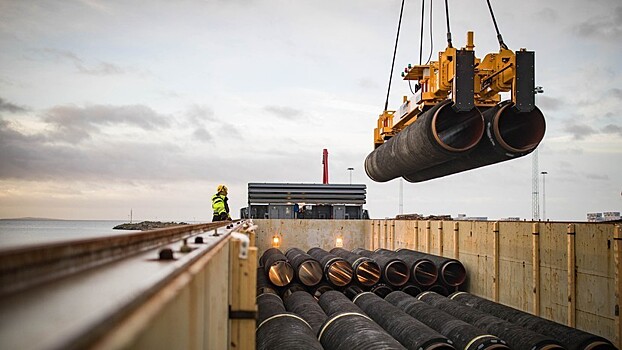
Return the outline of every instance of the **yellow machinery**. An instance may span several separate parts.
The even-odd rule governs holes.
[[[365,159],[365,170],[372,181],[383,182],[401,177],[411,182],[420,182],[520,157],[532,152],[543,138],[545,130],[544,116],[535,105],[535,53],[524,49],[515,52],[511,50],[500,40],[500,50],[496,53],[489,53],[482,59],[475,57],[472,31],[467,33],[467,45],[461,49],[453,48],[449,39],[447,49],[439,53],[438,60],[422,65],[407,66],[402,74],[404,80],[416,82],[416,92],[410,99],[405,96],[402,104],[397,111],[385,109],[378,119],[374,134],[374,149]],[[501,98],[501,92],[511,92],[511,98],[504,102]]]
[[[493,107],[501,101],[500,92],[512,92],[512,101],[524,111],[528,111],[534,108],[533,87],[534,52],[522,49],[516,53],[506,48],[501,48],[498,53],[489,53],[482,59],[474,57],[474,37],[473,32],[467,32],[467,45],[461,49],[450,47],[439,53],[439,60],[430,62],[425,65],[408,65],[401,74],[404,80],[416,81],[421,90],[414,96],[415,100],[409,100],[405,95],[403,103],[397,111],[386,110],[378,117],[378,125],[374,131],[374,144],[376,148],[416,120],[418,115],[445,99],[450,98],[464,110],[476,107]],[[530,80],[531,91],[521,91],[517,80],[517,56],[520,63],[528,65],[520,70],[521,78]],[[461,79],[469,80],[464,84],[453,83]],[[467,91],[455,91],[461,87]],[[473,84],[469,91],[471,80]],[[458,72],[463,75],[457,77]]]

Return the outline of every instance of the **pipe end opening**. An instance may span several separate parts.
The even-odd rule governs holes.
[[[359,283],[363,285],[368,287],[373,285],[379,282],[381,275],[380,268],[376,262],[372,261],[365,261],[360,263],[356,270],[356,277]]]
[[[441,275],[445,283],[450,286],[454,287],[463,284],[466,278],[466,271],[463,265],[457,261],[450,261],[442,267],[441,271]]]
[[[353,271],[351,265],[347,261],[343,260],[339,260],[330,264],[329,268],[328,266],[327,278],[330,283],[338,287],[342,287],[348,285],[352,281],[353,275]]]
[[[387,264],[385,268],[385,278],[389,284],[395,287],[399,287],[403,286],[407,282],[410,277],[410,272],[408,267],[403,261],[397,260],[398,261],[393,261]]]
[[[321,282],[323,275],[322,267],[318,261],[314,260],[309,260],[300,264],[298,271],[298,277],[301,283],[307,286],[314,286]]]
[[[275,286],[282,287],[288,285],[293,280],[294,274],[294,269],[290,264],[285,261],[277,261],[271,265],[269,269],[269,279]]]
[[[433,284],[437,281],[438,274],[438,270],[436,266],[432,261],[426,260],[421,260],[414,265],[413,270],[413,274],[415,282],[423,286],[429,286]]]

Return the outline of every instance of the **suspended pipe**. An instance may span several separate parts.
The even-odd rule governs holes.
[[[351,283],[353,276],[353,269],[349,262],[334,254],[328,252],[318,247],[310,248],[307,253],[319,261],[323,268],[325,280],[330,284],[336,287],[344,287]]]
[[[509,101],[505,101],[494,107],[488,109],[482,113],[485,123],[485,135],[471,152],[454,160],[408,174],[403,178],[410,182],[420,182],[513,159],[527,155],[535,149],[544,137],[546,126],[543,113],[536,107],[530,112],[519,113],[513,108],[513,104]]]
[[[560,324],[507,306],[484,299],[465,292],[457,292],[452,294],[449,298],[468,306],[496,316],[503,319],[525,328],[551,337],[560,342],[563,346],[569,350],[612,350],[617,349],[609,341],[602,337]]]
[[[396,251],[397,256],[404,259],[408,257],[415,258],[424,258],[430,260],[436,265],[441,282],[447,286],[452,287],[456,287],[462,285],[466,279],[466,270],[463,264],[458,260],[412,250],[403,248],[401,248]]]
[[[325,293],[320,297],[319,304],[328,316],[328,318],[322,326],[318,334],[318,338],[324,348],[330,350],[374,350],[397,349],[405,349],[402,345],[372,320],[357,306],[353,303],[342,293],[335,291],[330,291]]]
[[[480,112],[475,108],[470,112],[458,113],[453,110],[451,100],[446,100],[437,104],[417,117],[416,121],[405,128],[369,154],[365,160],[365,171],[370,178],[377,182],[385,182],[396,178],[414,173],[454,159],[475,147],[482,137],[484,130],[484,121]]]
[[[401,255],[394,251],[380,248],[374,252],[381,254],[394,257],[400,259],[410,266],[411,276],[411,281],[422,287],[426,287],[434,284],[438,277],[438,270],[435,264],[429,259],[425,257],[416,257],[412,255],[401,254]]]
[[[498,349],[509,349],[505,341],[493,335],[488,334],[482,330],[453,316],[411,296],[401,291],[395,291],[388,295],[385,300],[438,332],[453,341],[454,345],[457,349],[471,350]]]
[[[265,274],[265,271],[263,267],[258,267],[257,270],[257,286],[256,295],[260,295],[265,293],[278,294],[277,288],[273,285],[270,282],[267,278]]]
[[[317,339],[310,325],[301,317],[293,313],[285,311],[285,308],[281,299],[276,294],[263,294],[257,297],[258,311],[258,316],[256,334],[256,347],[258,350],[297,349],[303,350],[307,349],[320,350],[323,348]]]
[[[264,267],[264,271],[270,282],[279,288],[287,285],[294,279],[294,270],[287,258],[278,248],[271,248],[266,250],[259,260],[259,264]]]
[[[433,292],[424,292],[418,296],[418,299],[423,301],[453,316],[507,341],[508,345],[513,349],[518,350],[563,350],[561,343],[554,339],[533,331],[527,329],[500,318],[470,307],[445,297]]]
[[[296,279],[305,286],[314,286],[321,282],[323,275],[322,267],[319,262],[299,248],[291,248],[284,253],[294,268]]]
[[[353,302],[375,321],[379,325],[404,346],[408,349],[417,350],[449,350],[454,349],[452,341],[432,329],[423,323],[417,320],[378,296],[369,292],[364,292],[354,297]]]
[[[406,263],[398,258],[387,256],[361,248],[355,248],[353,253],[370,258],[377,262],[381,270],[381,279],[387,284],[393,287],[401,287],[410,279],[410,269]]]
[[[343,258],[351,264],[354,272],[354,277],[358,283],[364,286],[369,287],[379,282],[381,275],[380,267],[373,259],[356,254],[342,248],[334,248],[329,252]]]
[[[314,297],[306,291],[297,291],[290,295],[285,301],[285,308],[289,311],[301,316],[311,327],[316,337],[322,325],[327,320],[327,316]]]

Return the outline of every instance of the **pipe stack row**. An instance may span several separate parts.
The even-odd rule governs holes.
[[[307,291],[317,298],[324,292],[330,290],[337,290],[352,294],[356,294],[363,291],[370,291],[382,297],[397,289],[414,296],[423,291],[431,290],[446,296],[460,289],[467,277],[465,267],[457,260],[406,249],[400,249],[396,251],[381,249],[374,251],[358,248],[351,251],[341,248],[335,248],[329,251],[314,247],[305,252],[297,248],[291,248],[284,253],[276,248],[269,248],[260,258],[258,271],[257,294],[268,292],[285,297],[297,291]]]
[[[464,292],[456,292],[447,298],[431,291],[426,291],[415,297],[400,291],[391,292],[384,298],[370,292],[362,292],[348,297],[341,292],[333,290],[323,293],[318,300],[306,291],[296,291],[283,301],[278,295],[269,293],[258,296],[259,312],[259,325],[257,329],[257,349],[297,349],[364,350],[383,349],[450,350],[454,349],[475,350],[502,350],[506,349],[527,350],[616,350],[615,346],[604,338],[556,323]]]
[[[406,127],[400,132],[378,147],[368,155],[365,161],[365,171],[373,181],[384,182],[400,177],[410,182],[421,182],[525,156],[535,150],[544,136],[546,128],[544,114],[536,107],[529,111],[519,111],[511,101],[504,101],[492,107],[475,108],[466,112],[457,112],[452,100],[445,100],[432,107],[417,117],[416,121]]]
[[[257,349],[355,349],[478,350],[508,349],[527,350],[615,350],[615,346],[604,338],[514,309],[462,291],[453,292],[448,297],[429,289],[414,296],[386,283],[399,284],[406,280],[410,285],[430,283],[437,269],[439,285],[452,286],[465,277],[456,260],[432,256],[405,249],[394,251],[380,249],[375,251],[356,249],[352,252],[337,247],[330,252],[314,247],[307,252],[294,248],[284,254],[277,249],[268,250],[262,257],[258,275],[258,303]],[[388,289],[379,294],[377,286],[384,286]]]

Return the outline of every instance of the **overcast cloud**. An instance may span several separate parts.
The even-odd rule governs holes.
[[[320,182],[322,178],[321,149],[329,149],[330,181],[346,184],[353,166],[352,181],[368,185],[368,208],[373,218],[393,217],[398,212],[399,180],[377,185],[366,177],[362,163],[373,147],[373,129],[384,105],[400,1],[353,1],[275,2],[253,1],[76,1],[0,2],[0,218],[30,216],[87,219],[123,219],[131,208],[142,219],[210,220],[209,199],[218,183],[228,184],[234,215],[245,203],[248,182]],[[547,170],[547,215],[554,220],[584,220],[586,212],[622,210],[622,69],[618,63],[622,50],[616,43],[622,33],[622,7],[617,0],[579,1],[526,1],[518,7],[507,1],[491,1],[505,41],[514,51],[524,47],[536,51],[536,82],[546,93],[537,96],[537,104],[547,118],[547,133],[538,151],[540,170]],[[527,157],[418,184],[404,183],[404,211],[409,213],[487,216],[493,219],[514,216],[531,219],[532,157]],[[485,1],[449,1],[453,43],[463,47],[467,30],[474,30],[477,57],[499,50]],[[420,2],[407,2],[388,108],[396,109],[410,89],[398,74],[408,63],[418,63]],[[433,58],[445,47],[444,3],[434,1]],[[431,43],[426,22],[423,57],[428,58]]]

